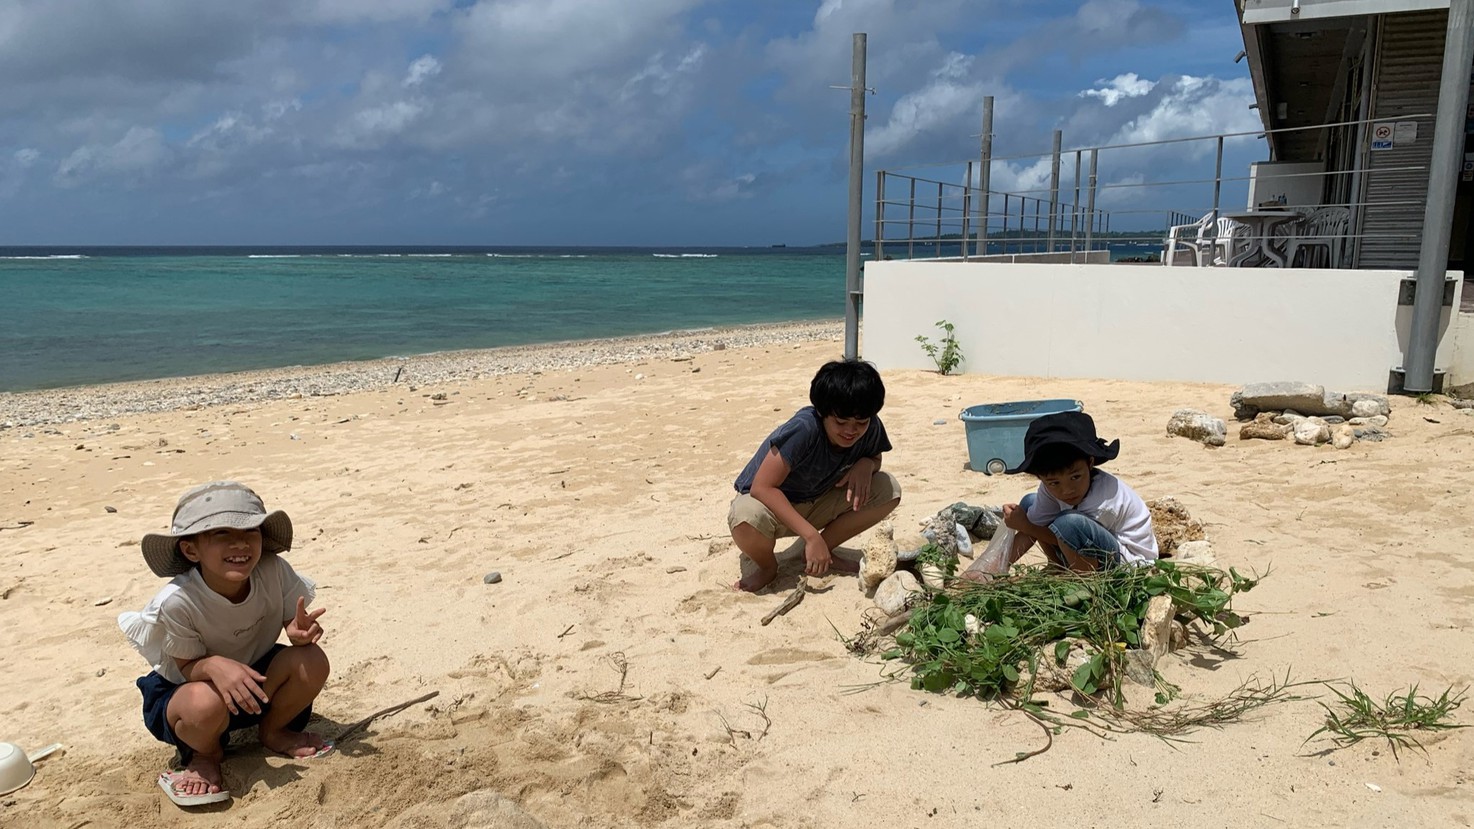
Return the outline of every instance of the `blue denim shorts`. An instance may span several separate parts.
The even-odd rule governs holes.
[[[1087,516],[1071,511],[1059,515],[1048,527],[1060,541],[1084,557],[1094,560],[1101,569],[1109,569],[1122,563],[1119,540],[1109,530]],[[1018,507],[1026,512],[1036,502],[1036,493],[1030,493],[1022,497]],[[1053,558],[1053,554],[1046,547],[1046,554]],[[1066,563],[1061,560],[1055,560],[1062,566]]]
[[[155,738],[176,748],[179,753],[175,763],[180,766],[188,765],[195,750],[175,735],[168,722],[167,709],[172,697],[180,686],[171,682],[155,672],[151,672],[135,681],[143,697],[142,708],[145,726]],[[226,731],[220,737],[221,749],[225,748],[231,732],[259,724],[263,714],[242,713],[231,714]],[[278,643],[266,654],[251,665],[252,669],[265,676],[272,660],[286,646]],[[304,731],[312,714],[311,704],[287,724],[287,729],[293,731]],[[264,712],[269,709],[269,704],[262,706]]]

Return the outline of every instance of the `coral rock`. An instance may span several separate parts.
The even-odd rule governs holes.
[[[1239,435],[1241,440],[1250,439],[1281,440],[1286,439],[1292,433],[1293,427],[1287,423],[1280,423],[1280,416],[1273,416],[1269,413],[1260,413],[1252,422],[1246,423],[1241,427]]]
[[[897,550],[893,535],[893,528],[890,522],[884,521],[879,524],[863,549],[860,565],[859,584],[861,591],[869,593],[894,572],[897,564]]]
[[[1186,508],[1173,498],[1167,497],[1148,501],[1147,505],[1150,511],[1153,527],[1158,543],[1159,553],[1165,555],[1171,554],[1182,543],[1188,541],[1202,540],[1205,536],[1202,522],[1191,517]]]
[[[1355,442],[1355,436],[1353,427],[1346,423],[1340,423],[1331,427],[1331,442],[1335,449],[1347,449]]]

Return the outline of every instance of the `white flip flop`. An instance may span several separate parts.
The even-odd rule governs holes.
[[[158,778],[158,784],[172,802],[181,807],[190,807],[210,804],[225,801],[231,799],[231,793],[225,789],[217,792],[192,795],[183,794],[174,789],[178,779],[188,773],[184,771],[171,772],[161,772]]]

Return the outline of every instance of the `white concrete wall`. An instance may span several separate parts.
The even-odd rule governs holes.
[[[1474,383],[1474,313],[1460,313],[1455,315],[1450,331],[1445,335],[1445,340],[1452,340],[1452,350],[1446,365],[1439,365],[1446,370],[1445,386],[1450,386]]]
[[[1169,268],[1151,264],[1071,265],[884,261],[865,263],[861,356],[883,368],[936,368],[914,339],[919,333],[937,341],[939,320],[951,321],[965,357],[963,372],[984,374],[1241,383],[1301,379],[1342,391],[1386,391],[1389,371],[1401,364],[1411,320],[1411,306],[1397,306],[1399,282],[1407,272],[1254,268]],[[1436,366],[1442,369],[1453,356],[1446,308]]]

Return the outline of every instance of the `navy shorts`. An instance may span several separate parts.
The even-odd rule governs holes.
[[[1114,534],[1093,519],[1075,512],[1065,512],[1056,517],[1048,527],[1059,540],[1082,556],[1094,560],[1100,569],[1108,569],[1121,564],[1120,543]],[[1037,498],[1034,492],[1021,497],[1019,508],[1027,512]],[[1060,561],[1055,562],[1063,566],[1066,562]]]
[[[136,681],[143,698],[142,710],[145,725],[150,733],[158,740],[176,747],[179,753],[178,764],[183,765],[190,763],[194,750],[174,734],[169,724],[167,713],[169,702],[179,687],[154,671]],[[225,748],[232,731],[258,725],[263,715],[242,713],[231,714],[227,728],[220,738],[221,749]],[[286,645],[278,643],[249,667],[265,676],[273,659]],[[311,704],[287,724],[287,729],[294,731],[304,731],[312,714]],[[266,703],[263,707],[263,713],[271,707]]]

